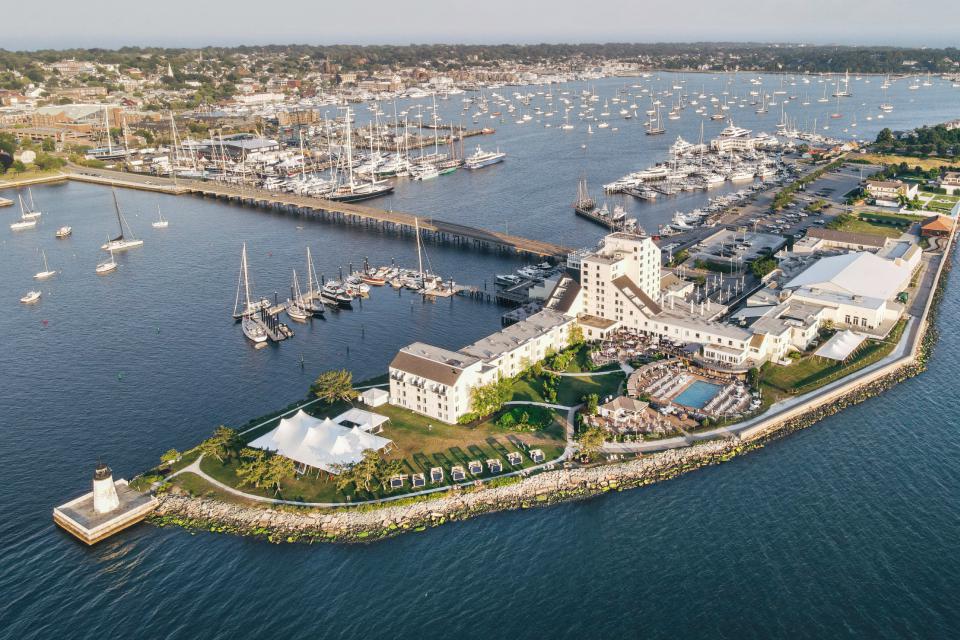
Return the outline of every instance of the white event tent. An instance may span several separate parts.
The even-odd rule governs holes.
[[[309,415],[301,409],[298,413],[288,418],[282,419],[276,428],[251,442],[249,447],[272,451],[303,465],[336,474],[338,466],[353,464],[361,460],[365,450],[370,449],[379,451],[393,444],[391,440],[369,433],[358,427],[349,428],[341,425],[328,418],[322,420]]]
[[[816,351],[814,355],[820,357],[838,361],[844,361],[866,340],[866,336],[849,330],[845,330],[837,333],[833,336]]]

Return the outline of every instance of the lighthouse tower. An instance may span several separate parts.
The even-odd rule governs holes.
[[[94,511],[98,514],[105,514],[115,510],[120,506],[119,498],[113,481],[111,469],[105,463],[99,463],[95,470],[93,481],[93,501]]]

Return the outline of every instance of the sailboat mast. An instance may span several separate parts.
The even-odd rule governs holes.
[[[345,118],[346,122],[346,133],[347,155],[347,159],[349,182],[349,189],[352,194],[354,190],[353,163],[350,115],[350,109],[347,105]]]
[[[246,248],[246,246],[243,242],[242,251],[242,270],[245,294],[246,307],[248,314],[252,309],[250,293]]]
[[[423,277],[423,267],[422,258],[421,243],[420,239],[419,230],[418,218],[415,216],[415,226],[417,246],[418,260],[418,269],[422,285]]]

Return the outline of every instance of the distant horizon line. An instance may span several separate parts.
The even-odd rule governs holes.
[[[253,48],[288,47],[395,47],[444,46],[483,47],[514,46],[525,47],[548,46],[669,45],[696,46],[700,45],[723,46],[747,46],[813,48],[824,48],[835,47],[857,49],[881,48],[915,50],[958,50],[958,45],[922,45],[902,44],[826,42],[763,40],[642,40],[570,41],[566,40],[548,41],[491,41],[480,42],[460,41],[433,41],[399,43],[395,41],[310,43],[293,41],[287,42],[277,42],[218,44],[132,44],[100,45],[79,45],[62,47],[10,48],[0,47],[0,51],[12,53],[67,52],[76,50],[115,52],[125,49],[140,49],[187,50]]]

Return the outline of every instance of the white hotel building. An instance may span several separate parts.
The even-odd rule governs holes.
[[[689,353],[704,365],[739,373],[770,360],[781,361],[790,351],[808,349],[824,320],[876,337],[886,335],[903,313],[903,305],[896,302],[896,296],[907,288],[919,261],[918,248],[878,255],[859,251],[820,259],[779,289],[765,289],[751,297],[745,308],[733,316],[740,324],[714,320],[710,308],[663,297],[661,289],[662,274],[660,250],[649,237],[620,232],[608,235],[598,250],[580,255],[580,283],[568,275],[561,278],[539,313],[455,352],[417,342],[401,349],[389,367],[390,403],[451,424],[471,410],[471,388],[516,375],[526,368],[568,345],[570,329],[579,324],[586,340],[599,340],[622,328],[682,345],[697,346]]]

